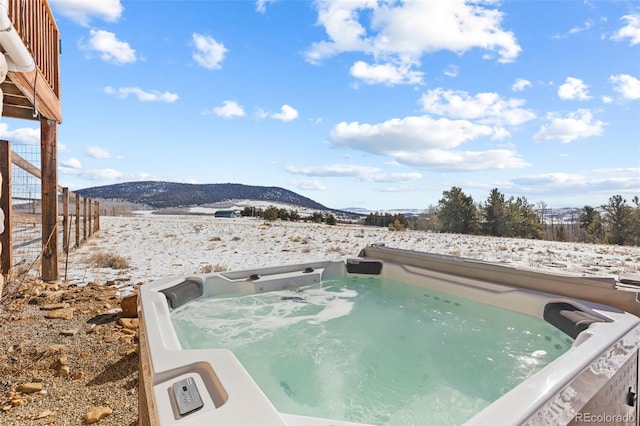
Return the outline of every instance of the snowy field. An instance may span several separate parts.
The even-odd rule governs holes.
[[[383,243],[390,247],[458,256],[499,263],[525,269],[583,276],[611,276],[640,278],[640,247],[629,247],[464,235],[431,233],[422,231],[390,231],[385,228],[272,221],[268,222],[261,219],[245,218],[230,219],[191,215],[154,215],[147,212],[130,216],[104,216],[100,218],[101,230],[81,247],[70,254],[67,264],[61,262],[60,273],[69,283],[81,285],[91,282],[104,283],[108,280],[117,280],[124,286],[152,281],[161,277],[227,270],[236,270],[356,256],[362,248],[375,243]],[[96,254],[117,255],[125,259],[128,267],[124,269],[98,268],[88,260]]]

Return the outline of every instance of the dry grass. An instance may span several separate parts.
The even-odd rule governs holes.
[[[218,264],[214,265],[209,263],[200,267],[199,271],[196,273],[205,274],[215,272],[222,272],[228,270],[225,266],[218,263]]]
[[[128,259],[115,253],[101,252],[97,252],[90,255],[88,259],[88,263],[95,267],[102,268],[108,268],[120,270],[131,268]]]

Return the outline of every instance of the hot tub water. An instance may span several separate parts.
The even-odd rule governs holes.
[[[173,311],[172,320],[183,349],[224,348],[231,349],[279,412],[377,424],[460,424],[569,349],[573,340],[542,320],[472,301],[378,277],[349,276],[302,289],[253,294],[237,294],[196,300]]]

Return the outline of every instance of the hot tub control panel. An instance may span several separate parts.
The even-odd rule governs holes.
[[[193,378],[189,377],[173,383],[172,388],[180,416],[184,416],[193,412],[203,407],[203,402],[200,395]]]

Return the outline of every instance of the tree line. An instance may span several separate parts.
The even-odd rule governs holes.
[[[579,232],[570,238],[563,223],[552,225],[546,224],[543,217],[545,208],[538,209],[524,197],[511,197],[507,199],[497,188],[492,189],[487,199],[480,203],[475,203],[472,197],[464,193],[461,188],[453,186],[450,190],[443,191],[443,196],[439,201],[436,214],[441,232],[476,234],[505,237],[541,239],[549,236],[549,229],[551,225],[551,239],[565,241],[571,239],[585,242],[604,243],[622,245],[640,245],[640,200],[638,196],[633,197],[631,206],[620,194],[610,197],[608,203],[601,205],[602,212],[596,208],[586,205],[580,211],[577,222]]]
[[[266,209],[250,207],[246,206],[241,212],[241,215],[247,217],[258,217],[270,221],[278,220],[289,221],[309,221],[315,223],[325,223],[330,225],[334,225],[338,222],[333,214],[329,213],[314,212],[309,216],[301,216],[297,210],[278,208],[274,206],[270,206]]]
[[[546,204],[542,201],[537,207],[524,197],[507,197],[496,188],[492,189],[484,202],[477,203],[459,187],[454,187],[445,191],[437,206],[429,207],[421,216],[408,218],[401,214],[371,213],[364,220],[365,225],[388,227],[391,230],[413,229],[440,232],[483,235],[502,237],[541,239],[627,245],[640,245],[640,198],[634,195],[630,205],[620,194],[610,197],[608,203],[597,207],[586,205],[580,210],[574,223],[545,223]]]

